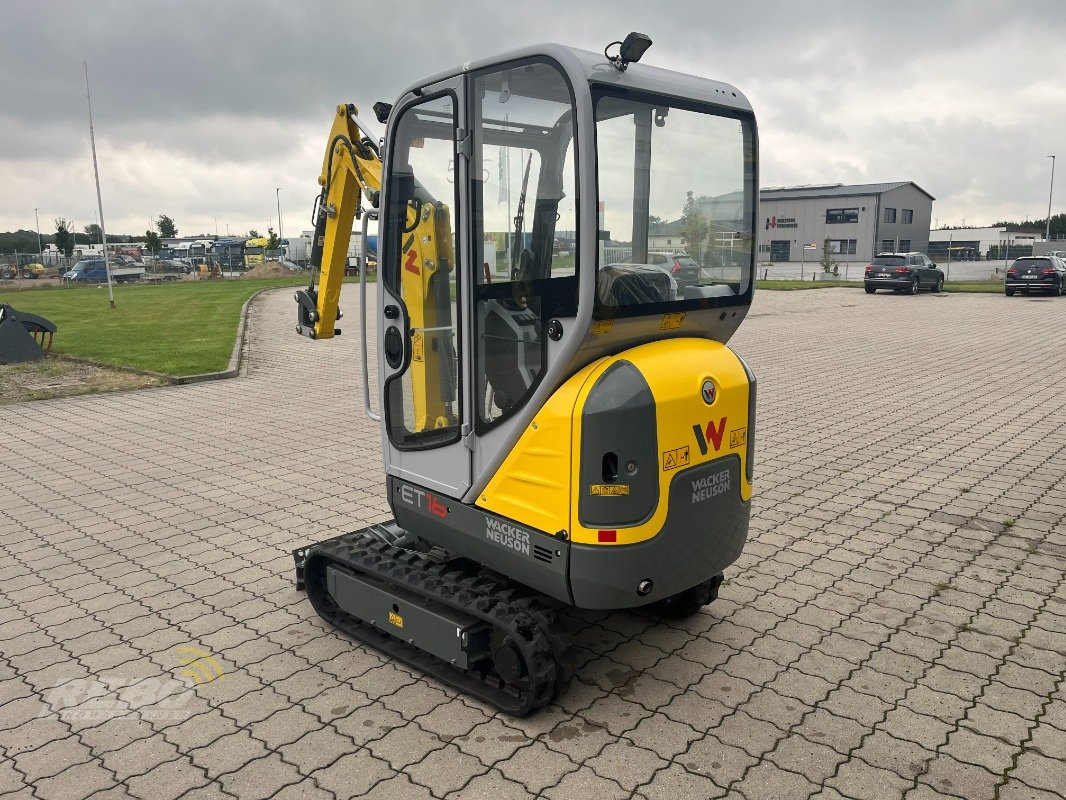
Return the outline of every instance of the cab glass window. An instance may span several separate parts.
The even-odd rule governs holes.
[[[647,314],[670,310],[735,304],[750,290],[754,262],[755,160],[755,131],[752,116],[727,110],[601,90],[595,100],[598,193],[600,220],[597,295],[597,316]],[[696,269],[685,269],[675,255],[683,255],[695,262]],[[664,250],[672,257],[660,257]]]
[[[457,441],[463,417],[459,381],[461,375],[458,295],[460,272],[456,265],[455,233],[458,218],[454,174],[456,113],[454,96],[448,94],[427,99],[402,111],[391,142],[391,165],[387,194],[386,234],[390,239],[388,263],[384,264],[384,277],[389,288],[402,299],[411,323],[405,334],[409,363],[402,373],[391,378],[386,386],[386,425],[392,444],[401,449],[429,448]]]
[[[546,365],[545,329],[550,319],[576,314],[577,206],[573,97],[568,83],[557,67],[545,61],[526,61],[474,76],[471,103],[473,137],[472,196],[474,207],[474,312],[475,396],[477,429],[485,430],[511,415],[536,388]]]

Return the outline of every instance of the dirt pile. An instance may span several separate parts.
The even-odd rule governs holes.
[[[244,275],[247,278],[270,278],[291,277],[293,273],[289,270],[283,267],[276,261],[269,261],[257,265],[247,271]]]

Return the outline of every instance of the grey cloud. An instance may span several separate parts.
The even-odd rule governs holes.
[[[751,98],[761,121],[764,183],[914,179],[937,196],[941,221],[991,222],[994,217],[1045,213],[1031,197],[1047,196],[1042,157],[1065,140],[1066,105],[1055,91],[1066,27],[1062,2],[792,2],[617,2],[589,7],[553,0],[522,6],[485,2],[370,5],[347,2],[241,2],[101,0],[91,3],[8,0],[0,43],[7,67],[0,77],[0,230],[29,224],[34,206],[51,216],[86,216],[94,206],[80,61],[89,61],[109,229],[141,231],[152,213],[169,212],[184,231],[212,230],[216,215],[237,230],[263,227],[271,212],[274,186],[282,185],[285,217],[305,225],[307,199],[313,192],[333,104],[390,101],[411,82],[447,67],[535,41],[557,41],[594,50],[636,28],[654,38],[649,63],[733,82]]]

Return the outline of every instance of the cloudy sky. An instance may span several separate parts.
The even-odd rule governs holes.
[[[525,4],[473,1],[400,3],[195,0],[0,0],[0,188],[0,230],[33,227],[36,207],[45,231],[57,215],[73,219],[79,229],[94,219],[95,205],[81,60],[88,60],[107,226],[112,233],[143,231],[160,212],[175,218],[182,233],[239,233],[276,223],[275,187],[280,187],[286,231],[307,228],[332,109],[338,101],[352,101],[369,113],[374,100],[390,101],[412,81],[455,64],[538,41],[554,41],[598,51],[635,28],[655,40],[645,62],[734,83],[752,100],[761,126],[762,185],[913,180],[937,197],[933,213],[940,223],[988,224],[1000,218],[1044,217],[1047,206],[1050,152],[1061,156],[1055,213],[1066,207],[1066,5],[1060,0],[989,2],[960,0],[675,2],[670,0],[584,4],[546,0]]]

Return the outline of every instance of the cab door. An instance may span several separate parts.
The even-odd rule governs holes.
[[[462,440],[468,427],[466,401],[467,365],[463,355],[463,288],[467,273],[465,194],[466,160],[457,156],[464,110],[461,78],[453,78],[425,88],[417,97],[409,95],[394,111],[386,151],[380,246],[379,367],[381,383],[386,473],[451,497],[460,497],[470,485],[470,451]]]

